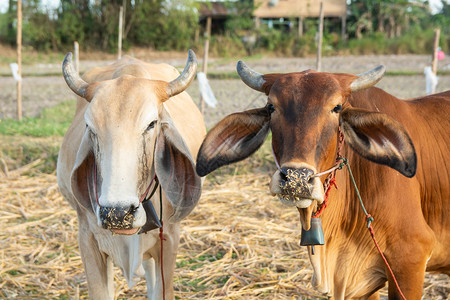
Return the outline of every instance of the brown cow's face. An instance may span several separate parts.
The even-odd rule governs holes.
[[[199,151],[196,168],[198,175],[203,176],[221,166],[244,159],[258,149],[271,129],[272,131],[272,145],[275,158],[280,167],[273,175],[270,186],[272,194],[276,195],[286,204],[297,207],[300,213],[303,228],[309,230],[311,215],[317,203],[322,203],[324,195],[323,184],[324,177],[314,176],[331,168],[335,163],[338,145],[338,132],[341,127],[347,142],[360,156],[377,163],[386,165],[411,178],[415,173],[416,165],[416,157],[413,145],[406,131],[401,124],[384,114],[352,108],[346,99],[351,92],[370,87],[380,80],[384,73],[384,67],[380,66],[361,75],[322,73],[311,71],[299,73],[261,75],[239,61],[238,73],[246,84],[253,89],[266,93],[268,100],[266,107],[229,115],[209,131]]]
[[[343,93],[336,79],[321,73],[309,72],[280,75],[274,78],[270,78],[268,82],[271,86],[268,98],[268,106],[271,111],[270,129],[272,130],[272,145],[275,156],[282,170],[277,170],[271,180],[271,192],[279,197],[284,203],[301,208],[310,207],[314,200],[321,203],[323,199],[324,191],[319,177],[314,177],[315,174],[331,167],[335,159],[336,145],[339,122],[339,116],[344,100]]]

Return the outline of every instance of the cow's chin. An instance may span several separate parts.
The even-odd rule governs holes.
[[[301,224],[304,230],[309,230],[311,226],[311,220],[312,212],[314,211],[318,201],[314,199],[303,198],[290,195],[287,196],[282,194],[278,194],[278,198],[279,198],[281,202],[287,205],[296,207],[299,213],[300,219]]]
[[[294,206],[298,208],[305,208],[309,207],[312,203],[313,199],[308,198],[304,198],[287,194],[278,194],[277,196],[281,202],[289,206]]]
[[[141,228],[133,228],[131,229],[110,229],[110,230],[113,234],[126,235],[132,235],[136,234],[139,230]]]

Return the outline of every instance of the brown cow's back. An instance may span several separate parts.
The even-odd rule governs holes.
[[[437,245],[427,266],[427,271],[441,271],[449,268],[450,256],[450,232],[445,229],[450,228],[450,220],[448,216],[450,212],[450,109],[450,91],[428,96],[407,100],[398,99],[378,88],[371,88],[353,94],[349,100],[353,106],[386,113],[391,117],[402,123],[408,132],[414,144],[418,159],[417,172],[414,178],[420,184],[420,197],[423,216],[428,225],[434,232]]]

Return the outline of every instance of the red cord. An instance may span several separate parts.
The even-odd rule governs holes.
[[[333,176],[330,181],[327,189],[325,193],[324,200],[320,207],[318,211],[317,211],[313,214],[312,218],[319,218],[322,213],[327,206],[329,195],[331,191],[331,187],[334,186],[336,189],[337,187],[336,180],[333,173]]]
[[[392,277],[398,291],[403,300],[406,300],[406,298],[402,292],[397,281],[393,272],[387,260],[383,254],[376,240],[375,235],[371,222],[373,221],[373,217],[367,213],[366,218],[368,222],[368,226],[367,227],[370,233],[376,247],[381,256],[385,263]],[[325,193],[324,200],[318,211],[313,214],[312,218],[318,218],[327,206],[328,198],[329,198],[329,194],[333,185],[337,188],[335,176],[336,169],[334,172],[328,175],[330,179],[328,186]],[[339,141],[337,153],[337,157],[336,161],[338,162],[341,156],[341,148],[344,142],[344,136],[339,126]],[[355,187],[356,189],[356,184]]]
[[[324,200],[319,209],[314,214],[313,212],[312,218],[318,218],[322,213],[327,206],[327,204],[329,196],[331,190],[331,186],[333,186],[337,189],[338,188],[336,183],[335,174],[336,176],[336,171],[335,169],[332,173],[328,174],[327,178],[325,180],[324,187],[328,179],[329,179],[328,186],[325,193]],[[336,164],[338,164],[341,159],[341,150],[345,139],[342,131],[340,125],[338,128],[338,145],[336,155]]]
[[[148,193],[148,191],[149,191],[152,184],[155,180],[157,176],[155,172],[155,174],[153,178],[147,188],[143,195],[141,197],[139,201],[141,204],[142,202],[146,197]]]
[[[161,219],[160,223],[161,222],[160,232],[159,235],[161,243],[161,262],[160,260],[161,270],[162,283],[163,291],[163,300],[165,300],[165,283],[164,279],[163,264],[163,240],[165,240],[163,234],[163,222]]]
[[[389,270],[390,273],[396,286],[399,293],[403,300],[406,300],[406,298],[402,292],[397,281],[391,268],[385,257],[382,252],[376,240],[374,231],[371,223],[369,223],[368,228],[369,231],[371,235],[375,245],[377,249],[384,261]],[[371,215],[369,213],[366,217],[367,219],[371,218]]]

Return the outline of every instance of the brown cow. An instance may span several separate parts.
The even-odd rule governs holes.
[[[324,200],[323,183],[327,175],[313,176],[334,166],[338,150],[340,127],[345,138],[340,154],[348,159],[367,210],[375,219],[373,225],[378,242],[389,263],[406,299],[421,299],[425,271],[450,273],[450,148],[450,91],[410,100],[400,100],[378,88],[373,87],[383,76],[385,69],[383,65],[359,76],[348,74],[315,72],[310,70],[298,73],[260,75],[239,61],[238,72],[247,85],[268,95],[267,105],[261,108],[233,114],[220,121],[207,135],[200,149],[197,160],[197,173],[204,176],[220,166],[244,159],[258,149],[271,129],[273,150],[280,167],[273,175],[270,188],[282,201],[299,209],[303,230],[310,230],[311,214],[316,212]],[[389,282],[389,299],[400,299],[400,294],[380,255],[377,251],[366,228],[367,224],[347,169],[335,172],[339,190],[331,189],[328,206],[322,213],[325,246],[316,246],[315,256],[308,245],[310,259],[314,272],[312,283],[318,290],[337,299],[378,299],[378,290]]]

